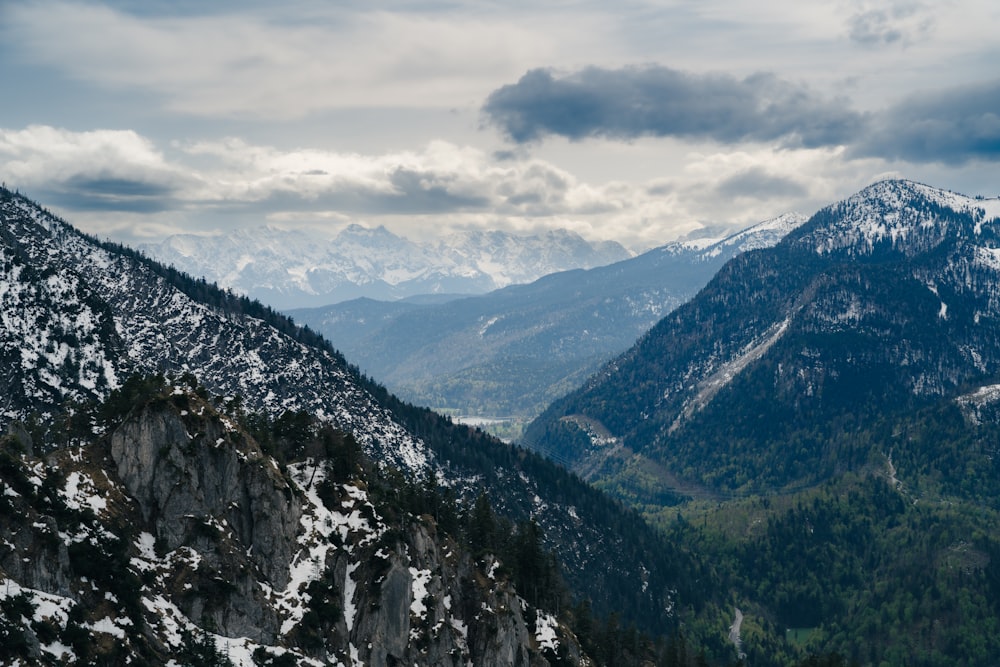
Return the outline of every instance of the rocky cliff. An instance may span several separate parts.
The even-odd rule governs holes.
[[[587,664],[572,633],[552,614],[531,606],[520,597],[493,556],[474,558],[428,516],[418,517],[370,498],[368,475],[377,474],[373,466],[338,468],[337,458],[320,456],[280,462],[265,452],[221,403],[169,384],[121,416],[95,442],[38,456],[26,431],[4,436],[0,450],[0,658],[7,664],[169,664],[172,659],[183,664],[414,665],[544,665],[556,660]]]

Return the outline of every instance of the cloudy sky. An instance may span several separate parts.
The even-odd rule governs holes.
[[[62,1],[0,1],[0,178],[92,233],[134,244],[178,232],[226,230],[270,224],[334,231],[349,223],[381,225],[414,238],[472,226],[528,231],[567,226],[592,239],[615,239],[637,249],[709,230],[740,227],[792,210],[810,213],[882,177],[900,176],[974,195],[1000,195],[1000,38],[1000,5],[992,0],[779,0],[754,4],[735,0],[583,2],[319,1],[144,0]]]

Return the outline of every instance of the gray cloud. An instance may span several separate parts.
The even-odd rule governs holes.
[[[658,66],[610,70],[591,67],[560,78],[545,68],[529,71],[517,82],[494,91],[483,105],[483,115],[512,141],[522,145],[554,135],[574,140],[602,137],[627,141],[646,136],[662,136],[693,140],[710,140],[725,144],[753,141],[772,142],[786,148],[848,146],[848,157],[872,157],[921,163],[963,164],[975,160],[1000,160],[1000,81],[929,92],[908,98],[880,112],[864,114],[851,110],[845,100],[824,100],[805,88],[764,73],[741,79],[725,75],[695,75]],[[746,173],[721,186],[733,192],[771,191],[778,196],[801,196],[802,186],[785,180],[770,180],[764,173]]]
[[[707,139],[725,143],[741,141],[777,141],[787,146],[816,147],[849,143],[863,127],[866,117],[848,108],[843,100],[823,100],[803,86],[784,81],[771,74],[758,74],[742,79],[722,74],[707,75],[689,74],[657,65],[611,70],[593,67],[559,78],[546,68],[529,71],[516,83],[499,88],[488,97],[482,110],[487,120],[518,144],[535,141],[552,134],[575,140],[596,137],[628,140],[644,136],[666,136],[690,139]]]
[[[892,25],[886,12],[881,10],[873,10],[853,16],[849,22],[849,36],[854,41],[869,46],[881,44],[890,44],[902,40],[903,34],[900,29]]]
[[[772,174],[762,167],[752,167],[727,178],[717,185],[716,190],[718,195],[728,198],[741,198],[768,199],[774,197],[805,197],[808,193],[807,189],[801,184],[788,178]]]
[[[434,172],[398,167],[386,176],[393,189],[365,187],[354,184],[343,187],[331,187],[316,193],[308,194],[294,190],[276,189],[260,200],[240,201],[232,200],[217,208],[224,212],[240,215],[283,212],[306,212],[318,210],[332,210],[354,215],[408,215],[441,214],[488,209],[492,203],[488,193],[464,192],[445,176]]]
[[[866,46],[879,46],[910,42],[926,34],[932,26],[931,18],[920,15],[925,8],[921,3],[909,2],[897,2],[885,8],[873,9],[855,14],[848,22],[848,33],[851,40]]]
[[[489,197],[482,193],[472,193],[454,189],[453,179],[427,170],[408,169],[400,167],[393,172],[389,180],[399,193],[380,197],[378,204],[383,212],[402,213],[416,212],[423,213],[441,213],[449,211],[482,208],[487,207],[490,203]]]
[[[1000,80],[980,85],[937,91],[910,98],[877,115],[868,133],[851,148],[849,155],[904,160],[912,162],[937,162],[949,164],[962,164],[976,160],[994,161],[1000,159]]]
[[[107,175],[76,175],[61,182],[53,182],[42,187],[47,199],[55,205],[75,210],[135,212],[136,213],[155,213],[177,208],[173,189],[167,185]]]

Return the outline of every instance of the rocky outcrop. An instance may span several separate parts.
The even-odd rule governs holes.
[[[270,657],[290,656],[296,664],[431,665],[545,665],[557,652],[577,665],[587,663],[572,634],[560,624],[542,646],[535,619],[543,616],[522,600],[509,582],[496,574],[499,565],[490,555],[476,561],[453,539],[439,531],[432,517],[414,517],[394,506],[390,526],[369,497],[364,479],[333,476],[328,462],[313,459],[279,466],[232,418],[217,411],[211,401],[169,385],[156,396],[133,409],[108,435],[91,445],[49,454],[44,461],[31,457],[8,435],[0,475],[4,508],[0,522],[0,599],[22,594],[35,611],[14,611],[0,619],[0,632],[21,622],[24,640],[2,656],[36,663],[71,664],[100,656],[113,662],[139,656],[151,664],[190,660],[192,652],[214,650],[239,665],[253,665]],[[76,638],[71,646],[59,637]]]
[[[136,500],[143,516],[155,529],[154,536],[166,551],[171,551],[191,542],[210,523],[222,531],[232,531],[234,539],[246,548],[252,561],[277,589],[285,586],[301,509],[290,486],[271,459],[265,458],[256,444],[213,412],[211,418],[195,415],[186,409],[167,409],[162,406],[146,406],[111,435],[111,452],[118,474],[130,496]],[[203,415],[208,406],[199,405]]]
[[[360,647],[362,660],[373,667],[387,667],[398,664],[461,664],[523,666],[547,663],[533,647],[533,634],[524,614],[525,604],[508,583],[486,576],[495,561],[489,558],[478,565],[452,541],[436,536],[433,523],[413,525],[394,550],[379,561],[380,553],[364,558],[354,577],[369,585],[360,586],[354,601],[358,611],[351,637],[351,644]],[[386,573],[379,579],[378,572],[386,569]]]

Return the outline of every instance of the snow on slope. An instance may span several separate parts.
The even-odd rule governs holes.
[[[31,386],[49,394],[48,405],[57,405],[64,399],[101,398],[133,372],[192,371],[213,393],[242,397],[247,407],[277,415],[287,410],[306,410],[354,434],[372,456],[407,470],[422,471],[430,458],[425,446],[391,418],[332,354],[299,343],[257,318],[220,311],[190,298],[134,258],[102,248],[26,200],[15,197],[0,201],[0,215],[11,244],[0,247],[0,261],[10,268],[14,254],[40,275],[49,276],[41,283],[51,294],[39,311],[63,313],[54,321],[32,331],[35,322],[22,318],[19,325],[4,326],[3,348],[29,365],[40,365],[37,374],[26,374]],[[9,277],[2,280],[3,316],[10,319],[17,310],[15,300],[26,289],[40,290],[37,280],[15,282]],[[0,419],[26,418],[30,410],[11,403],[15,396],[0,404]],[[63,324],[81,345],[59,345]],[[80,372],[71,382],[62,370],[67,357]],[[5,272],[8,276],[19,275],[16,267]]]
[[[740,252],[773,247],[790,232],[800,226],[808,220],[808,216],[797,212],[790,212],[769,220],[761,222],[722,240],[707,248],[704,254],[711,257],[717,256],[728,250],[735,248]]]
[[[952,217],[939,215],[940,209],[971,214],[975,222],[972,232],[977,235],[981,234],[983,224],[988,224],[1000,216],[1000,199],[978,199],[908,181],[892,180],[876,183],[831,208],[839,218],[839,222],[809,233],[809,242],[813,244],[817,254],[827,254],[846,249],[854,253],[870,254],[877,248],[887,244],[892,248],[902,248],[909,253],[921,251],[945,236],[956,222]]]

